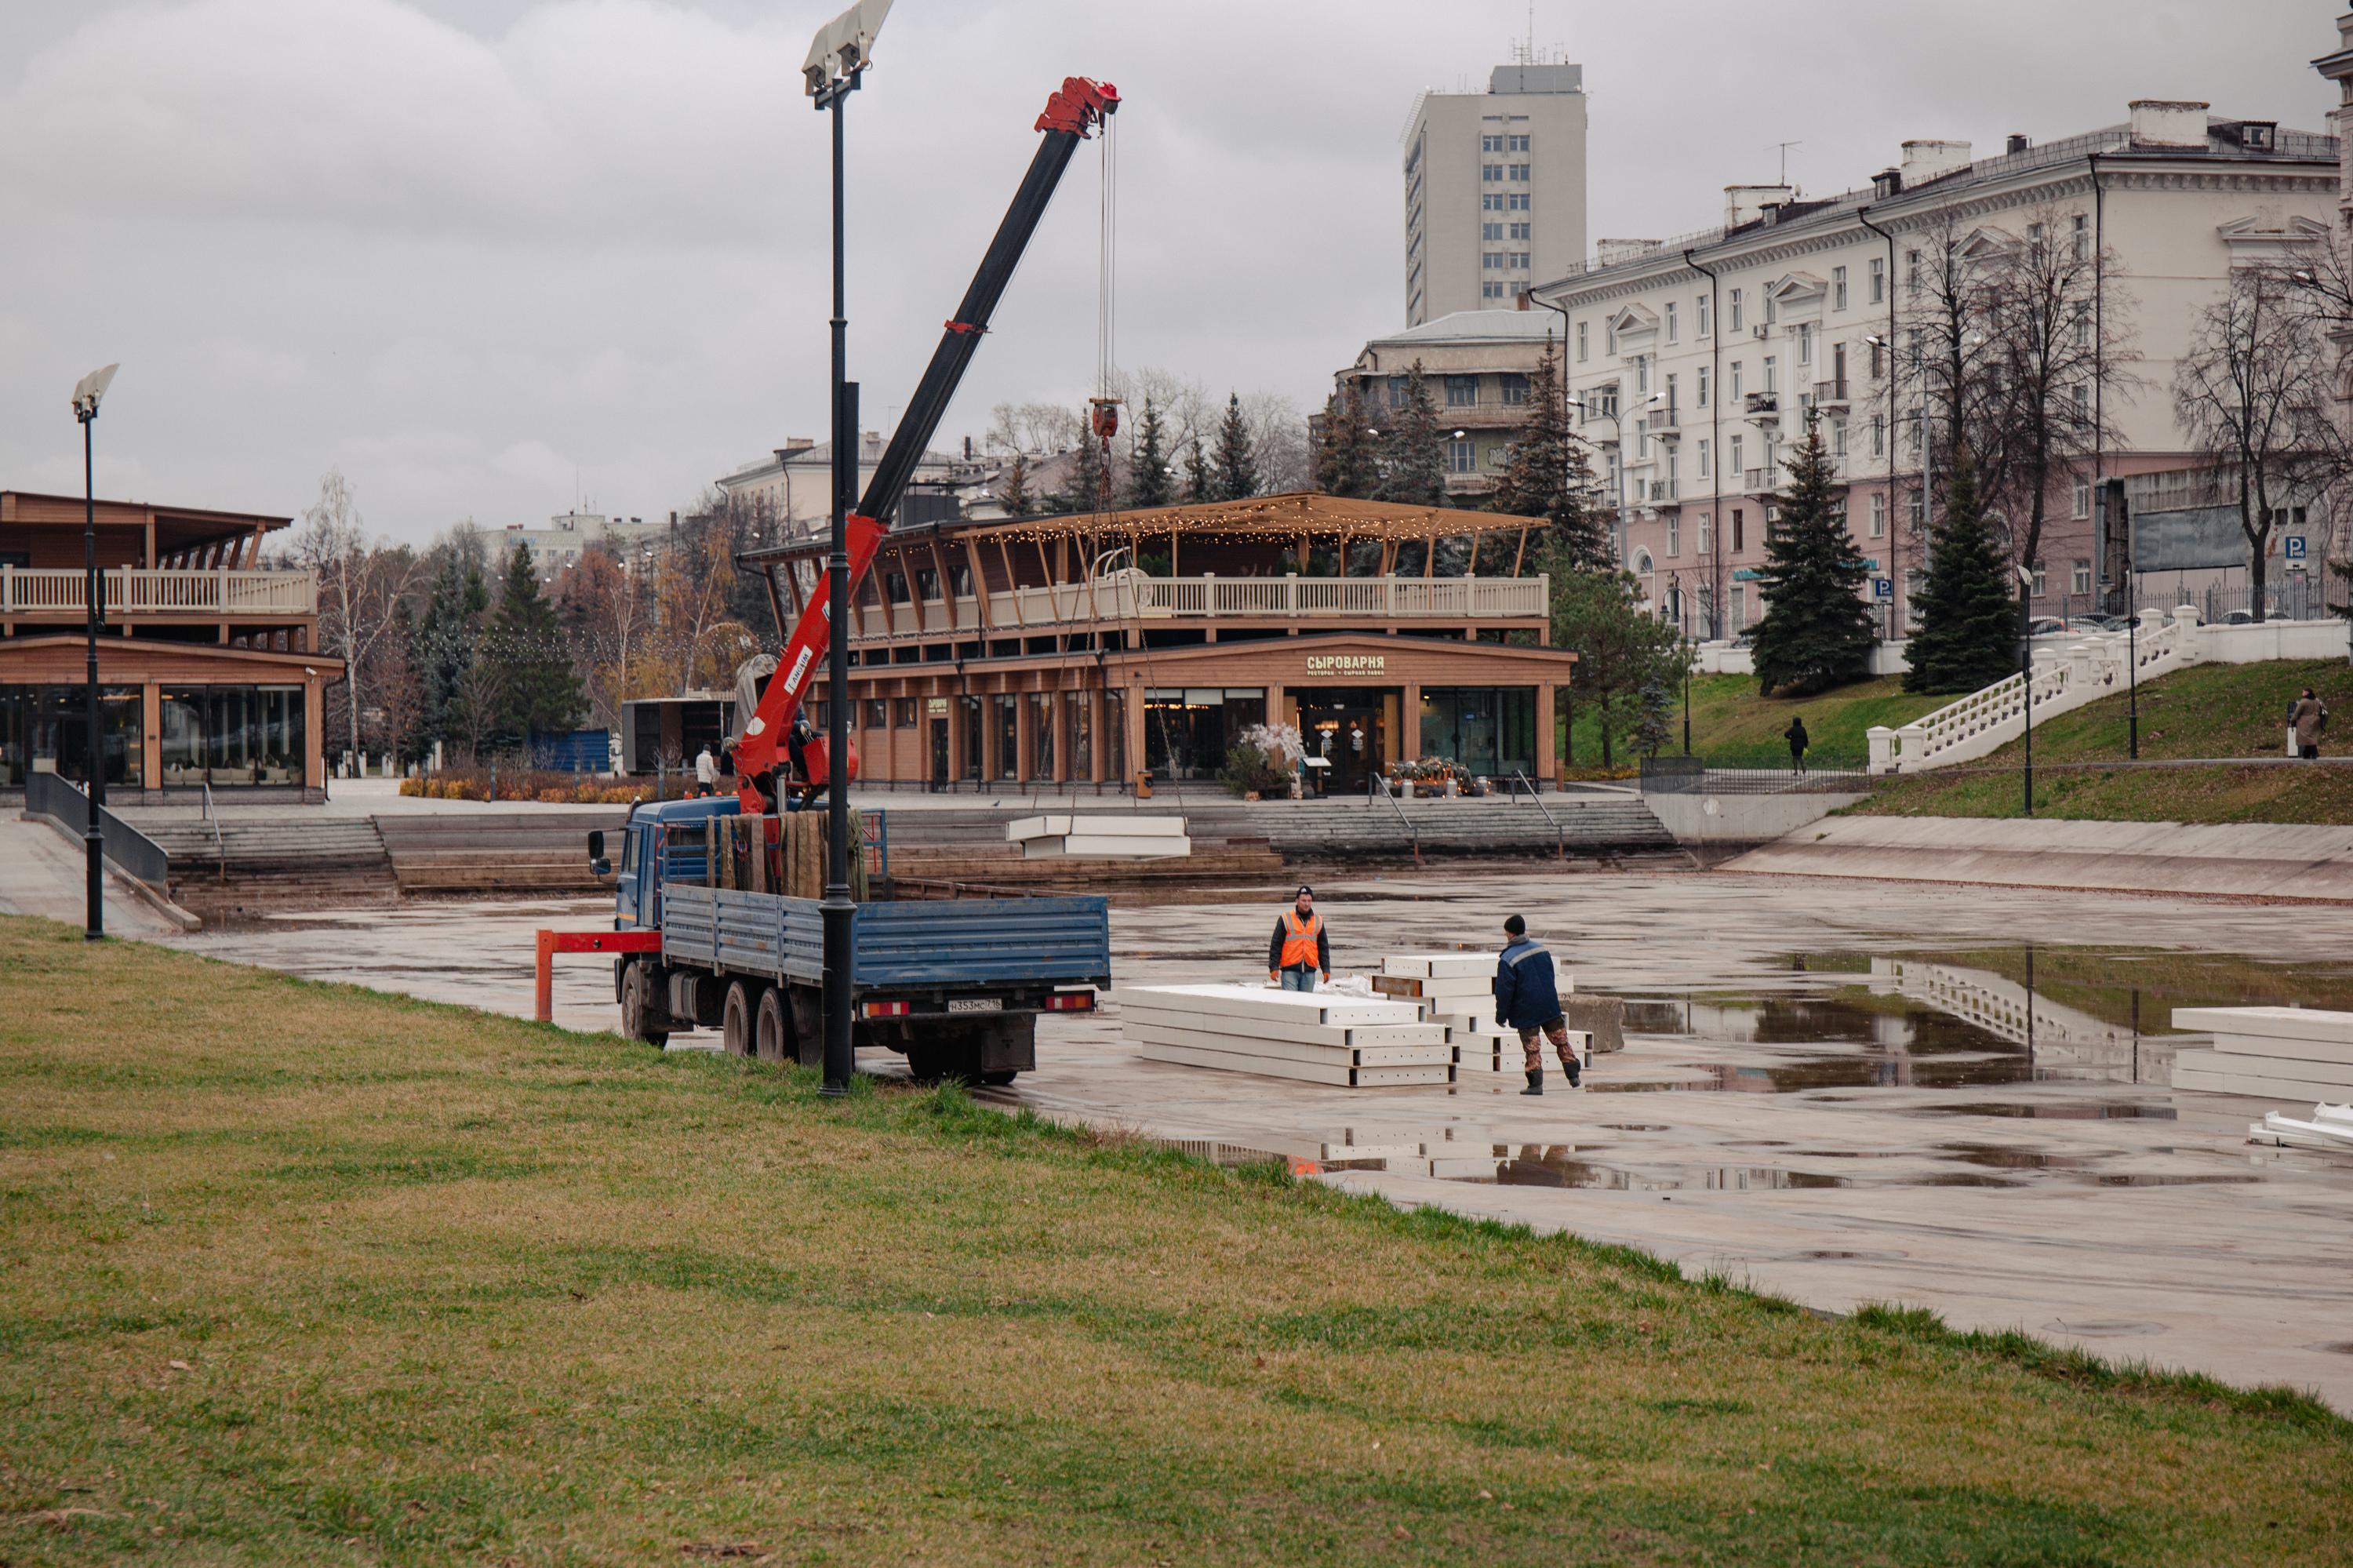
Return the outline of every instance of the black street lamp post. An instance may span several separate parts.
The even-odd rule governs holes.
[[[820,906],[822,948],[822,1095],[846,1096],[854,1073],[854,1043],[850,1012],[855,905],[850,895],[848,800],[849,558],[847,519],[858,501],[859,446],[858,386],[847,380],[844,169],[844,102],[861,85],[875,35],[892,0],[860,0],[820,32],[803,69],[814,108],[830,116],[832,190],[832,313],[830,320],[831,500],[828,579],[827,880]]]
[[[85,451],[86,736],[85,767],[86,820],[84,841],[86,865],[86,940],[103,940],[103,853],[104,764],[98,644],[101,601],[101,582],[96,554],[92,429],[100,401],[119,366],[111,364],[81,379],[73,394],[73,410],[83,429]]]

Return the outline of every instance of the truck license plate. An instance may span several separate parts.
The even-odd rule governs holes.
[[[1002,999],[992,997],[950,999],[947,1002],[947,1012],[951,1013],[976,1013],[997,1012],[1002,1011]]]

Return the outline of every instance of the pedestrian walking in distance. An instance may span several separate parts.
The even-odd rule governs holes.
[[[2319,740],[2327,722],[2327,710],[2312,687],[2306,686],[2291,709],[2290,715],[2297,754],[2303,759],[2316,759],[2319,756]]]
[[[715,788],[718,776],[717,764],[709,744],[704,744],[695,760],[695,768],[697,782],[700,788],[707,793]]]
[[[1284,991],[1314,992],[1319,972],[1326,984],[1331,979],[1328,932],[1314,906],[1312,886],[1301,885],[1293,906],[1278,916],[1269,951],[1269,980],[1278,982]]]
[[[1543,1041],[1549,1040],[1572,1088],[1580,1085],[1580,1068],[1568,1040],[1564,1012],[1558,999],[1554,964],[1548,949],[1527,938],[1525,918],[1514,913],[1504,922],[1507,942],[1501,953],[1493,986],[1499,1025],[1517,1030],[1524,1049],[1527,1097],[1543,1094]]]
[[[1783,733],[1788,746],[1793,771],[1800,772],[1804,771],[1804,756],[1810,746],[1810,736],[1803,724],[1801,715],[1794,715],[1791,724]]]

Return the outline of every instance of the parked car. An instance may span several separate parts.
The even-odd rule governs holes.
[[[2227,625],[2242,625],[2253,624],[2255,618],[2249,609],[2231,609],[2218,618],[2217,623]]]
[[[2029,636],[2033,637],[2063,636],[2069,634],[2069,623],[2056,617],[2042,616],[2032,618],[2029,623]]]
[[[2104,634],[2116,629],[2115,618],[2092,615],[2082,615],[2068,618],[2064,623],[2065,629],[2071,632],[2081,635],[2091,634]]]

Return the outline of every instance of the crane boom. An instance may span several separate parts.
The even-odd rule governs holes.
[[[943,335],[855,510],[847,520],[849,595],[854,598],[917,465],[930,445],[1015,270],[1077,148],[1122,102],[1113,85],[1071,76],[1050,99],[1034,127],[1044,136],[954,317],[944,323]],[[829,634],[829,573],[820,575],[733,753],[744,810],[755,814],[769,810],[760,785],[772,782],[779,754]],[[828,766],[821,736],[806,748],[808,779],[818,778]],[[761,551],[739,558],[739,564],[765,566]]]

